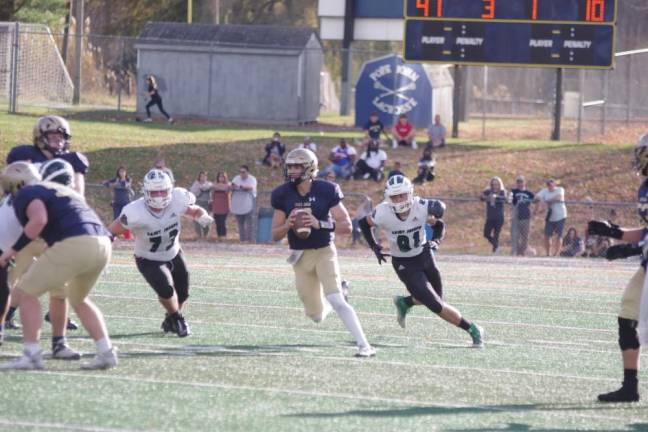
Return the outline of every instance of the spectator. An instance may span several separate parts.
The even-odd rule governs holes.
[[[240,165],[239,174],[233,178],[231,185],[232,194],[231,201],[231,211],[236,217],[238,225],[239,237],[241,241],[252,241],[252,225],[257,193],[257,179],[249,173],[249,169],[247,165]]]
[[[286,150],[285,145],[281,141],[281,136],[279,132],[275,132],[270,143],[266,144],[265,149],[266,153],[262,161],[263,164],[272,168],[275,169],[281,168],[283,164],[283,156]]]
[[[349,146],[346,139],[341,139],[339,145],[333,148],[329,155],[330,165],[320,172],[320,176],[324,177],[329,171],[333,171],[338,178],[347,179],[351,177],[355,163],[357,153],[354,147]]]
[[[383,169],[387,156],[383,150],[379,148],[379,141],[375,140],[369,140],[367,144],[367,149],[361,156],[356,165],[356,170],[354,174],[354,179],[368,179],[370,178],[378,182],[382,180],[384,176]]]
[[[211,202],[212,182],[208,181],[208,176],[206,171],[200,171],[197,178],[191,186],[190,191],[196,196],[196,205],[204,209],[208,214],[211,207]],[[208,236],[209,230],[209,224],[205,227],[196,221],[194,221],[194,226],[198,239],[205,238]]]
[[[307,136],[308,137],[305,137],[303,141],[297,148],[302,148],[307,149],[313,152],[313,153],[317,153],[317,144],[313,142],[311,138]]]
[[[511,218],[511,232],[512,254],[521,256],[525,255],[528,247],[528,242],[530,231],[530,223],[531,213],[530,206],[534,198],[534,194],[527,189],[525,177],[521,175],[516,178],[516,185],[511,191],[511,200],[513,207]]]
[[[547,208],[547,212],[545,220],[544,237],[544,245],[547,256],[554,256],[558,255],[561,243],[562,235],[567,215],[567,211],[565,203],[565,193],[564,188],[557,186],[554,179],[548,179],[546,182],[547,187],[539,191],[534,198],[534,202],[544,202]],[[552,249],[552,239],[555,235],[554,247]],[[537,213],[538,209],[536,204],[535,212]]]
[[[486,219],[483,233],[484,237],[488,240],[492,247],[492,252],[495,253],[499,247],[499,238],[502,227],[504,223],[504,204],[506,203],[507,197],[501,178],[497,177],[493,177],[490,181],[490,185],[482,193],[480,199],[486,203]]]
[[[609,239],[604,237],[593,235],[589,235],[586,240],[585,249],[582,255],[584,257],[596,258],[605,257],[607,249],[611,246]]]
[[[435,159],[431,147],[426,147],[423,152],[422,156],[418,163],[418,172],[417,176],[413,180],[413,184],[422,184],[426,181],[433,181],[435,178]]]
[[[433,148],[440,148],[445,147],[446,128],[441,124],[441,117],[437,114],[434,118],[434,123],[428,129],[428,136],[429,140],[427,146]]]
[[[150,99],[146,106],[147,117],[143,122],[152,122],[150,109],[153,105],[157,105],[157,106],[160,111],[167,119],[168,123],[173,123],[174,119],[164,110],[161,97],[158,90],[158,86],[156,80],[154,76],[150,75],[146,80],[147,87],[147,91]]]
[[[380,140],[381,133],[384,133],[384,127],[383,123],[379,120],[379,116],[376,112],[372,112],[369,117],[368,122],[364,125],[363,129],[365,132],[367,138],[371,140],[376,140],[376,141]]]
[[[584,250],[583,239],[577,235],[577,231],[574,227],[570,227],[567,232],[567,233],[562,242],[562,248],[559,256],[566,257],[571,257],[580,256]]]
[[[167,167],[164,156],[158,156],[155,161],[154,166],[157,169],[161,170],[167,174],[171,180],[174,185],[175,185],[175,179],[173,173],[171,169]]]
[[[412,124],[409,122],[406,114],[401,114],[398,121],[392,128],[392,148],[396,149],[399,146],[408,146],[414,149],[418,149],[417,144],[415,138],[415,130]]]
[[[112,189],[113,196],[111,204],[113,211],[113,220],[118,218],[120,215],[123,207],[129,203],[133,198],[135,194],[132,188],[132,181],[124,166],[120,166],[117,170],[114,178],[103,182],[104,186]],[[131,239],[131,232],[127,230],[123,237],[128,240]]]
[[[395,161],[391,170],[388,175],[388,179],[395,175],[400,175],[405,176],[405,175],[402,171],[401,166],[401,162],[399,161]]]
[[[213,183],[212,194],[212,210],[215,221],[217,235],[219,239],[226,237],[227,233],[226,226],[226,218],[230,211],[230,193],[231,187],[229,183],[228,177],[226,172],[217,172],[216,183]]]
[[[331,183],[336,184],[336,175],[334,171],[330,171],[326,173],[325,180]]]

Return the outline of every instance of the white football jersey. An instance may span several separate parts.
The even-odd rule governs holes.
[[[0,250],[5,251],[13,246],[23,232],[23,228],[17,218],[15,214],[13,206],[11,204],[11,196],[6,195],[0,202]]]
[[[407,217],[405,220],[400,219],[396,214],[389,203],[385,201],[376,206],[372,216],[375,225],[382,229],[386,235],[390,243],[390,252],[392,256],[399,257],[412,257],[420,254],[426,241],[426,233],[425,229],[428,218],[428,201],[414,196],[414,201]]]
[[[130,203],[123,208],[120,217],[120,223],[126,228],[133,232],[135,239],[135,256],[156,261],[170,261],[177,255],[180,249],[179,237],[181,230],[181,217],[187,210],[189,206],[195,204],[195,195],[183,188],[173,188],[172,193],[172,199],[169,205],[159,213],[155,213],[146,206],[144,198],[140,198]]]

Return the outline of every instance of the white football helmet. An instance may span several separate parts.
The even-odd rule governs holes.
[[[413,187],[410,180],[402,175],[394,175],[388,179],[385,191],[385,199],[391,206],[395,213],[400,214],[409,211],[413,204]],[[402,194],[407,194],[407,198],[406,201],[395,203],[391,200],[393,196],[401,195]]]
[[[284,173],[286,181],[298,184],[304,181],[315,178],[318,172],[318,160],[316,155],[310,150],[302,148],[298,148],[289,152],[286,158],[285,163]],[[303,169],[301,176],[294,178],[288,175],[288,165],[301,165]]]
[[[635,157],[635,168],[644,176],[648,176],[648,132],[640,137],[635,147],[634,153]]]
[[[71,132],[69,124],[65,119],[59,116],[52,115],[48,116],[40,117],[37,121],[33,129],[33,144],[39,148],[50,152],[55,156],[63,152],[69,148],[69,141],[71,138]],[[64,141],[62,148],[51,146],[48,139],[47,135],[53,132],[63,133]]]
[[[170,178],[164,171],[157,169],[151,169],[145,176],[143,184],[143,190],[145,202],[150,208],[160,210],[166,208],[170,203],[172,199],[173,184]],[[152,196],[152,193],[157,191],[164,191],[167,193],[162,196]]]

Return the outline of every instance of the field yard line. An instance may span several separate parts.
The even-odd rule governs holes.
[[[611,330],[583,328],[579,327],[550,325],[514,322],[509,322],[486,320],[479,320],[479,324],[484,323],[512,326],[535,327],[553,329],[597,332],[608,333],[617,333]],[[253,305],[207,302],[191,301],[191,304],[210,306],[231,307],[238,308],[261,309],[273,309],[286,310],[303,311],[301,307],[269,305]],[[92,294],[91,297],[98,297],[119,299],[145,301],[153,301],[155,299],[138,297],[118,295],[96,294]],[[365,312],[355,311],[359,315],[394,318],[394,314],[390,314],[370,312]],[[426,320],[439,319],[435,316],[417,316],[416,319],[422,319]]]
[[[8,419],[0,417],[0,425],[32,427],[47,429],[54,429],[93,432],[131,432],[142,431],[142,429],[121,429],[76,425],[64,423],[43,423],[32,421],[27,421],[16,419]]]
[[[243,385],[235,385],[219,383],[185,382],[186,381],[164,380],[108,375],[103,375],[79,373],[46,371],[28,372],[33,373],[112,380],[140,383],[198,387],[199,388],[216,388],[230,390],[275,393],[300,396],[312,396],[324,398],[344,399],[405,405],[425,405],[430,407],[447,408],[457,408],[478,409],[486,411],[498,411],[502,412],[511,411],[511,409],[479,404],[474,405],[441,403],[408,399],[401,399],[370,396],[362,396],[345,393],[337,393],[288,389],[276,387],[263,387]],[[626,420],[625,417],[604,416],[575,413],[576,417],[618,420]],[[520,409],[521,413],[528,410]]]
[[[615,382],[619,379],[600,377],[589,377],[576,375],[547,373],[524,370],[493,368],[485,368],[462,366],[452,366],[436,364],[430,364],[412,363],[390,360],[382,360],[375,358],[368,361],[374,364],[393,366],[418,368],[469,371],[475,371],[487,373],[491,372],[561,379],[567,379],[593,381]],[[170,344],[157,344],[144,342],[120,341],[115,345],[126,345],[139,346],[178,350],[179,346]],[[351,362],[356,363],[368,360],[360,360],[351,356],[347,357],[320,355],[304,355],[303,357],[343,362]],[[255,352],[255,356],[282,357],[293,356],[289,353],[263,352]],[[236,353],[247,352],[246,350],[229,348],[221,345],[212,346],[219,352],[229,352]],[[192,354],[199,354],[205,351],[187,349],[183,351]],[[312,351],[300,351],[300,353],[308,354]],[[349,351],[355,350],[355,348],[349,347]],[[129,352],[123,352],[127,356]]]

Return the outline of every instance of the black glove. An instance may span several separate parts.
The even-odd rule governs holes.
[[[433,240],[429,241],[428,243],[431,250],[435,251],[439,249],[439,244],[437,241]]]
[[[617,239],[621,239],[623,235],[623,231],[619,227],[619,226],[608,221],[602,221],[592,220],[588,222],[588,234],[593,235],[598,235]]]
[[[605,256],[607,260],[614,260],[618,259],[625,258],[642,254],[642,247],[632,244],[622,244],[620,245],[615,245],[608,248]]]
[[[383,262],[387,263],[387,261],[386,257],[391,255],[382,252],[382,246],[378,245],[377,245],[372,249],[378,261],[379,265],[382,265]]]

